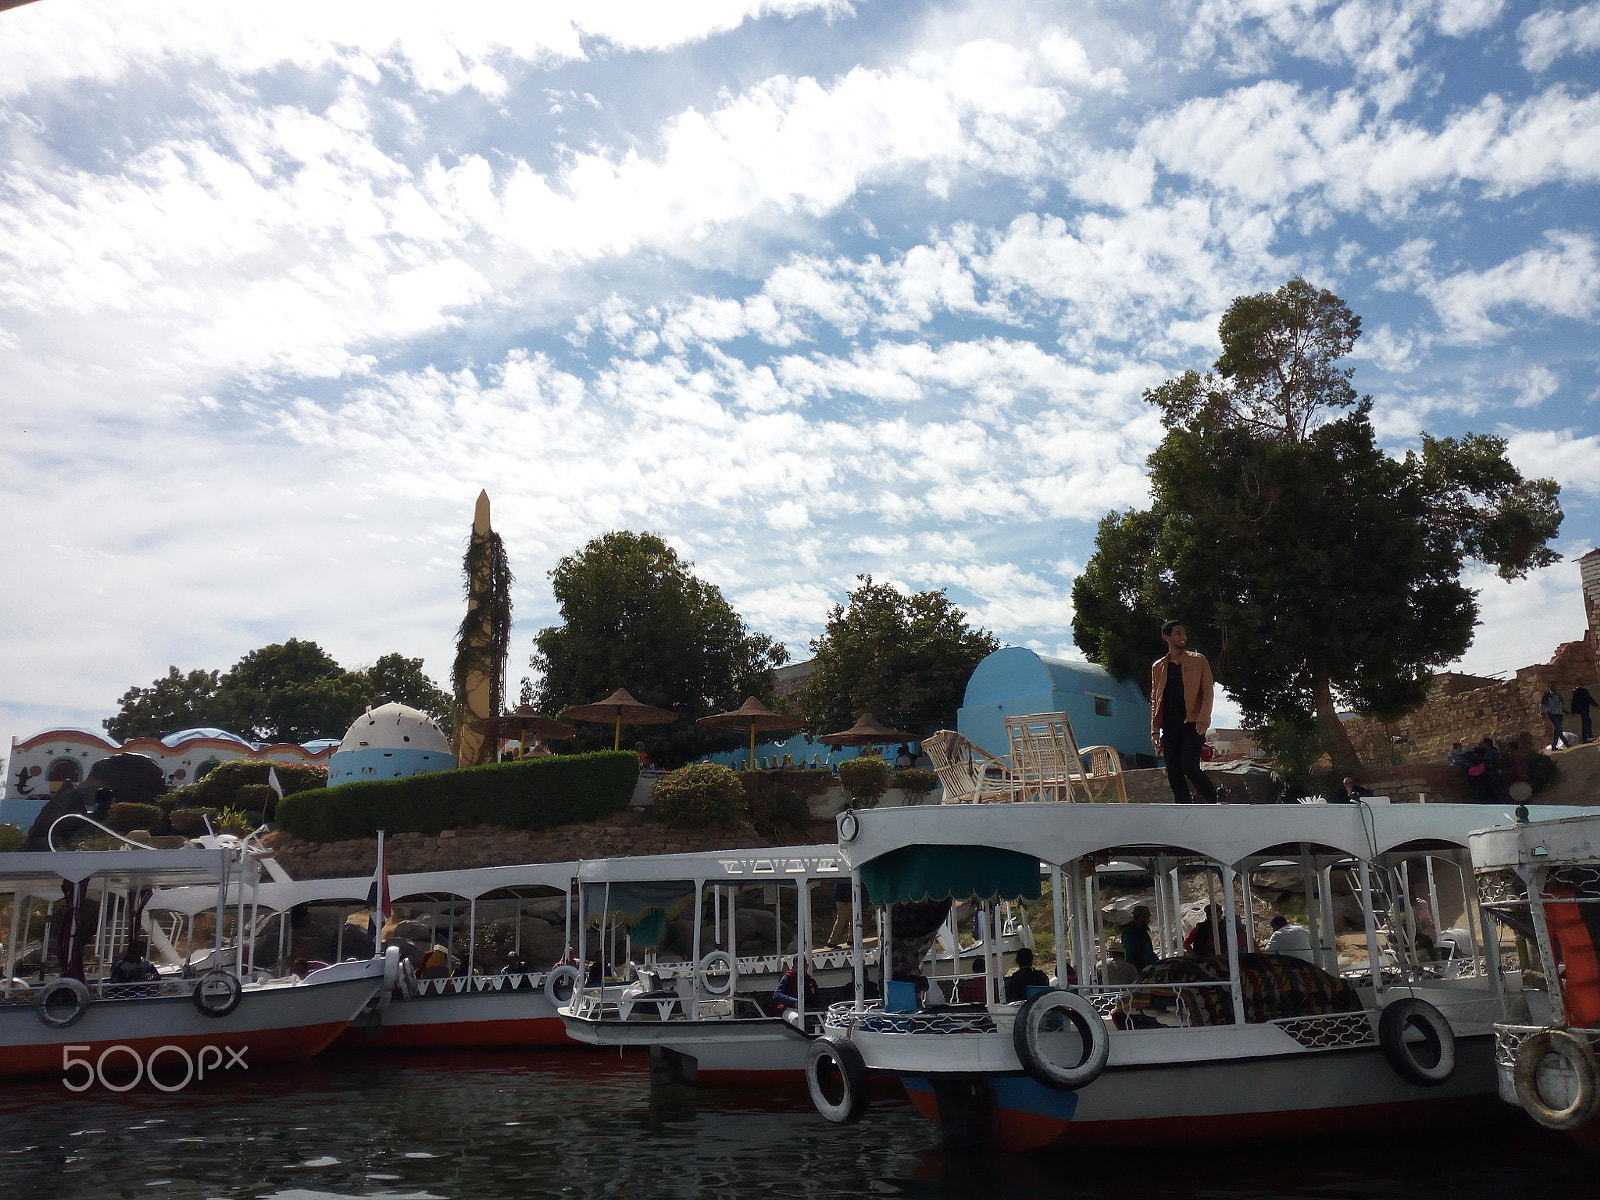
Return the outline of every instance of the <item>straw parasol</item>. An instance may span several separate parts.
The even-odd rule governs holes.
[[[847,746],[864,746],[893,743],[909,743],[916,740],[916,735],[889,728],[871,713],[863,713],[850,729],[834,733],[818,735],[816,740],[832,747]]]
[[[497,740],[509,739],[514,736],[519,738],[519,758],[525,753],[527,736],[531,733],[536,739],[553,740],[565,740],[576,736],[576,730],[566,723],[541,716],[522,706],[512,713],[479,719],[469,723],[471,728]]]
[[[595,703],[570,707],[561,713],[562,718],[588,723],[615,723],[614,749],[620,749],[620,730],[623,725],[646,725],[669,724],[677,719],[677,713],[640,703],[624,689],[620,688],[603,700]]]
[[[803,728],[804,720],[772,711],[754,697],[749,697],[739,709],[711,715],[700,719],[696,723],[715,729],[738,730],[749,729],[749,763],[753,770],[755,763],[754,751],[757,731],[769,732],[786,731],[791,732]]]

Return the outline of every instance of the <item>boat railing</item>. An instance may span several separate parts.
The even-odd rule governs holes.
[[[1214,981],[1179,981],[1148,984],[1083,984],[1072,988],[1096,1007],[1101,1016],[1121,1028],[1166,1028],[1229,1023],[1220,1016],[1223,1010],[1231,1008],[1231,984],[1226,980]],[[1158,1020],[1151,1016],[1152,1011],[1160,1011],[1167,1020]]]
[[[89,981],[85,984],[93,1001],[124,1000],[190,996],[197,980],[175,976],[155,980],[125,983],[116,983],[108,981]],[[49,979],[41,984],[22,984],[15,982],[0,990],[0,1006],[31,1006],[37,1003],[39,997],[56,979]]]
[[[546,973],[529,972],[506,975],[434,978],[417,980],[413,986],[413,995],[417,997],[437,996],[523,990],[537,990],[543,988]]]
[[[1495,1039],[1495,1060],[1498,1067],[1508,1070],[1514,1069],[1519,1049],[1528,1038],[1551,1029],[1550,1025],[1527,1025],[1498,1022],[1494,1025]],[[1563,1031],[1587,1043],[1591,1049],[1600,1053],[1600,1029],[1564,1026]]]
[[[856,1031],[874,1034],[936,1036],[993,1034],[1001,1027],[987,1006],[976,1005],[896,1012],[884,1011],[881,1001],[872,1000],[861,1004],[842,1002],[829,1007],[823,1025],[829,1033],[847,1034]]]
[[[1370,1011],[1349,1012],[1280,1018],[1267,1023],[1280,1029],[1306,1048],[1315,1050],[1352,1048],[1377,1044],[1376,1027],[1377,1013]]]
[[[742,956],[734,964],[740,975],[780,975],[794,965],[794,954]],[[852,965],[851,951],[845,948],[811,951],[812,970],[849,969]],[[657,961],[651,966],[661,980],[695,977],[697,971],[696,964],[689,961],[673,962]],[[867,949],[865,963],[869,966],[876,962],[876,948]]]
[[[640,992],[629,985],[608,985],[604,987],[586,987],[574,998],[571,1007],[572,1015],[578,1019],[601,1022],[692,1020],[711,1021],[768,1019],[770,1015],[759,1003],[747,996],[729,996],[695,999],[693,995],[670,991]]]

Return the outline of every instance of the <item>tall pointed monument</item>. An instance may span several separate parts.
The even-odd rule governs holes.
[[[486,491],[481,491],[476,503],[473,524],[463,564],[468,611],[457,634],[457,652],[452,674],[456,707],[455,751],[458,764],[463,767],[494,761],[497,741],[470,727],[474,720],[501,714],[504,703],[505,677],[511,622],[511,573],[503,543],[490,524],[490,502]]]

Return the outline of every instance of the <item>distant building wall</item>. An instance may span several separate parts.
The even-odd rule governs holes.
[[[1135,682],[1113,678],[1103,667],[1055,658],[1024,647],[1008,647],[991,653],[977,665],[968,681],[963,706],[958,714],[957,731],[993,755],[1008,753],[1009,743],[1004,726],[1005,717],[1052,712],[1066,712],[1079,746],[1110,745],[1125,755],[1150,755],[1149,706]]]

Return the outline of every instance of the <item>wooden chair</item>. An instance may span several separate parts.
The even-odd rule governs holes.
[[[1010,801],[1017,798],[1017,778],[1011,760],[1003,756],[994,756],[953,730],[939,730],[921,744],[929,757],[943,789],[943,804],[960,803]]]
[[[1114,791],[1119,802],[1128,802],[1119,753],[1110,745],[1079,748],[1066,713],[1047,713],[1004,718],[1013,762],[1023,798],[1064,801],[1102,801]]]

